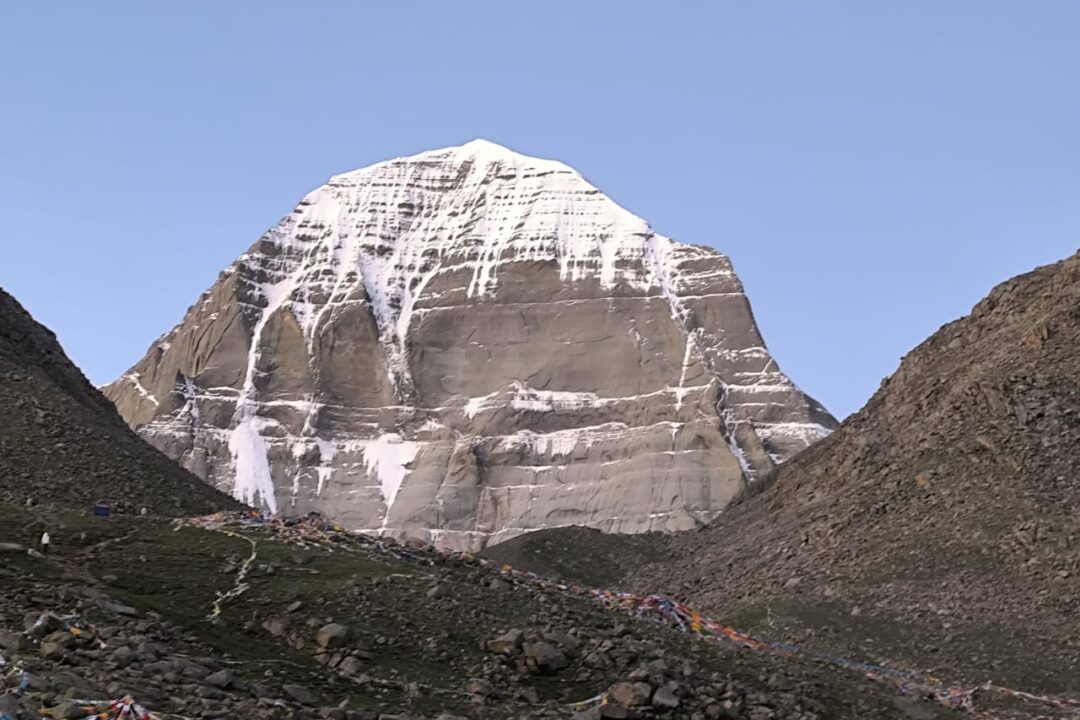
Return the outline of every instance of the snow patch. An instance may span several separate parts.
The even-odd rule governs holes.
[[[596,393],[588,392],[536,390],[522,383],[515,383],[513,396],[510,401],[510,407],[517,410],[524,410],[540,412],[563,411],[569,411],[598,406],[602,402]]]
[[[775,437],[794,438],[809,445],[829,435],[831,431],[827,428],[817,423],[777,422],[775,423],[755,423],[755,429],[758,435],[765,439],[770,439]]]
[[[679,385],[675,392],[676,405],[675,407],[677,413],[681,408],[686,391],[685,386],[687,371],[692,362],[695,345],[695,332],[690,332],[686,334],[685,343],[685,347],[680,376]]]
[[[336,447],[331,441],[321,438],[316,437],[315,442],[319,450],[320,456],[319,465],[316,469],[318,480],[316,494],[321,495],[326,483],[329,481],[333,473],[332,462],[336,454]]]
[[[494,400],[500,393],[497,391],[487,395],[470,398],[466,401],[464,408],[464,413],[468,419],[472,419],[480,412],[495,406]]]
[[[601,398],[596,393],[590,392],[550,390],[537,390],[522,382],[515,381],[510,386],[508,391],[497,391],[490,394],[467,399],[464,408],[464,414],[471,419],[480,412],[503,406],[497,401],[504,393],[509,392],[507,406],[514,410],[538,412],[569,411],[599,407],[617,401],[622,398]]]
[[[595,426],[555,431],[547,433],[539,433],[529,430],[523,430],[502,437],[497,448],[502,451],[524,451],[535,455],[555,457],[569,455],[581,443],[587,449],[597,442],[623,437],[628,426],[620,421]]]
[[[229,438],[228,446],[234,462],[234,479],[233,496],[251,506],[262,504],[273,514],[277,514],[277,506],[271,472],[268,460],[266,443],[259,431],[260,419],[252,415],[247,415],[233,430]]]
[[[129,372],[122,377],[130,381],[141,396],[151,401],[156,406],[160,405],[160,404],[156,397],[147,390],[141,383],[140,378],[140,374],[136,372]]]
[[[408,473],[408,466],[415,458],[424,443],[403,440],[397,433],[386,433],[373,440],[364,442],[361,451],[364,464],[369,473],[375,474],[378,478],[388,514],[404,480]]]

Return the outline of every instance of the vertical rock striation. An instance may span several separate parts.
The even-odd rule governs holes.
[[[338,175],[312,193],[233,264],[142,360],[105,390],[128,422],[145,438],[203,478],[245,501],[279,513],[318,510],[354,529],[427,539],[446,547],[475,549],[532,529],[580,523],[613,532],[686,529],[713,517],[743,485],[836,427],[833,418],[782,374],[759,335],[745,294],[726,257],[708,248],[672,242],[605,196],[571,168],[479,140]]]

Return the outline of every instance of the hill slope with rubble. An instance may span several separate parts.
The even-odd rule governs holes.
[[[65,511],[52,515],[58,541],[49,557],[31,557],[14,547],[33,543],[34,512],[25,508],[0,505],[0,686],[0,710],[13,718],[78,718],[101,703],[129,695],[159,718],[241,717],[355,720],[418,718],[774,718],[787,720],[961,718],[958,712],[902,695],[893,686],[868,680],[862,673],[811,660],[750,652],[730,644],[712,643],[604,606],[593,598],[486,567],[465,556],[444,556],[423,548],[397,547],[304,524],[174,525],[154,518],[134,518],[119,524]]]
[[[155,512],[168,515],[202,513],[225,507],[238,507],[238,503],[208,486],[140,439],[124,423],[114,407],[67,358],[52,332],[35,321],[13,297],[0,289],[0,418],[0,501],[17,503],[34,502],[86,507],[102,499],[112,502],[118,509],[147,507]]]
[[[945,326],[907,356],[865,407],[831,436],[782,466],[705,530],[657,539],[644,559],[634,546],[598,542],[580,529],[569,539],[555,530],[490,549],[519,564],[540,556],[546,568],[588,571],[551,555],[588,556],[620,586],[672,592],[713,614],[761,632],[782,633],[822,648],[897,661],[935,673],[1075,694],[1080,690],[1080,630],[1074,621],[1080,606],[1080,304],[1080,254],[1000,284],[964,318]]]
[[[316,517],[271,521],[238,512],[172,522],[151,516],[104,521],[79,511],[0,503],[0,713],[16,720],[76,720],[91,714],[116,717],[127,695],[161,720],[240,716],[273,719],[400,720],[408,718],[643,718],[818,720],[831,719],[957,720],[963,713],[944,704],[969,706],[986,718],[1066,718],[1080,705],[999,689],[977,689],[971,659],[954,656],[959,646],[1026,691],[1062,683],[1064,640],[1042,635],[1011,647],[1007,626],[983,626],[983,645],[971,645],[961,624],[935,642],[883,614],[894,609],[883,603],[841,614],[836,609],[882,586],[855,582],[826,565],[819,568],[832,583],[820,591],[835,603],[813,602],[818,587],[809,574],[792,578],[787,544],[765,542],[763,559],[716,564],[716,529],[654,542],[656,535],[621,538],[581,529],[530,536],[551,572],[588,584],[621,583],[628,575],[607,557],[637,558],[640,584],[675,582],[707,608],[719,607],[716,581],[728,566],[730,588],[744,584],[735,613],[757,636],[719,625],[664,597],[614,594],[507,570],[474,558],[345,532]],[[20,349],[9,357],[48,357],[17,373],[12,395],[48,388],[59,397],[46,407],[97,407],[100,400],[63,358],[50,335],[12,333]],[[1021,342],[1046,355],[1048,367],[1064,360],[1072,336],[1064,319],[1051,314],[1046,324],[1022,319]],[[1031,292],[1055,308],[1078,269],[1074,259],[1060,278],[995,293],[984,312],[993,313]],[[1050,400],[1068,389],[1050,382],[1056,376],[1025,379],[1024,387],[1040,388],[1041,413],[1013,412],[1039,428],[1072,414]],[[790,482],[782,475],[736,508],[752,520],[748,533],[770,519],[754,508]],[[47,557],[33,551],[43,525],[55,539]],[[894,581],[908,591],[921,588],[898,563]],[[938,649],[955,665],[936,667],[924,659]],[[769,560],[779,568],[774,587],[763,581]],[[577,560],[562,559],[568,537],[576,544]],[[945,623],[967,620],[943,604]],[[778,512],[780,536],[793,520]],[[1000,434],[978,442],[988,453]],[[912,593],[910,609],[926,596]],[[1001,346],[1008,334],[986,339]],[[71,500],[62,485],[57,500]],[[925,652],[904,654],[915,643]]]

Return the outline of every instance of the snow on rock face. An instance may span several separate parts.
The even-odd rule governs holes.
[[[233,459],[234,473],[233,496],[250,505],[262,505],[272,513],[278,512],[274,486],[268,460],[266,444],[258,428],[258,419],[253,416],[247,416],[237,424],[228,438],[228,447]]]
[[[381,491],[387,510],[392,506],[406,474],[408,465],[415,457],[421,446],[421,443],[403,441],[400,435],[393,433],[386,433],[380,435],[363,448],[364,462],[367,469],[378,477]]]
[[[599,192],[576,171],[560,162],[531,158],[479,139],[338,175],[316,190],[230,266],[177,326],[106,391],[127,421],[151,442],[214,484],[271,511],[319,510],[355,528],[437,539],[444,545],[472,548],[546,525],[578,523],[618,532],[687,528],[719,511],[740,486],[834,428],[834,419],[784,377],[766,350],[729,260],[711,249],[674,243]]]

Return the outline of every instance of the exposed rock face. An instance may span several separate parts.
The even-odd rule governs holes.
[[[99,500],[110,500],[118,510],[147,508],[161,514],[206,513],[226,507],[235,507],[239,504],[200,481],[141,440],[124,424],[111,403],[94,388],[66,356],[52,332],[35,321],[13,297],[0,289],[0,489],[0,502],[54,503],[86,509]]]
[[[537,528],[580,523],[615,532],[689,528],[714,516],[745,483],[827,433],[835,421],[785,377],[768,354],[729,260],[711,249],[674,243],[610,200],[565,164],[525,157],[482,140],[375,165],[330,179],[239,258],[139,363],[105,390],[128,422],[146,439],[208,481],[270,511],[321,511],[354,529],[420,537],[448,547],[474,548]]]

